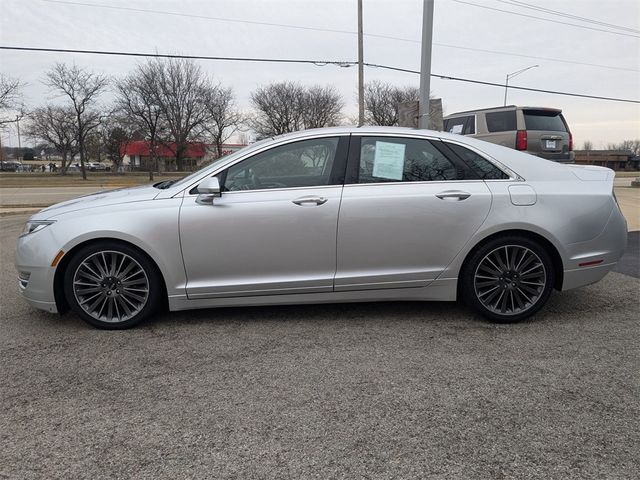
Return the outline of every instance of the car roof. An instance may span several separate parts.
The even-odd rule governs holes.
[[[551,111],[561,113],[562,111],[561,109],[553,107],[527,106],[508,105],[506,106],[500,106],[483,108],[457,112],[446,115],[443,119],[448,119],[452,117],[460,115],[484,112],[491,111],[499,111],[515,109],[528,110],[536,110]]]

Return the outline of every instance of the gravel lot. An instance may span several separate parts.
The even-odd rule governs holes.
[[[0,308],[0,478],[173,478],[272,478],[631,479],[639,477],[640,414],[639,279],[613,272],[597,285],[553,295],[546,309],[532,321],[506,327],[483,322],[459,304],[388,303],[205,310],[161,315],[155,321],[133,331],[109,332],[91,329],[72,313],[61,317],[34,310],[18,298],[13,261],[13,246],[25,216],[0,217],[0,285],[2,289]]]

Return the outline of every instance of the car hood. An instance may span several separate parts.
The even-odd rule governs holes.
[[[55,204],[42,210],[35,215],[34,218],[48,219],[68,212],[91,208],[150,200],[156,197],[159,191],[151,185],[144,185],[135,187],[101,191],[66,201]]]

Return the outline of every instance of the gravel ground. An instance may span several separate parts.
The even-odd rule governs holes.
[[[445,303],[389,303],[204,310],[160,315],[155,321],[132,331],[112,332],[93,330],[72,313],[61,317],[34,310],[17,297],[12,247],[25,216],[0,217],[0,286],[2,290],[0,325],[0,478],[151,478],[267,478],[636,479],[640,473],[639,295],[640,279],[613,272],[597,285],[553,295],[546,309],[531,321],[515,325],[495,325],[481,321],[460,305]]]

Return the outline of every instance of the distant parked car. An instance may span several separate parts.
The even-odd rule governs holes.
[[[460,112],[448,115],[443,119],[444,131],[456,134],[468,135],[479,139],[518,150],[550,160],[567,163],[574,162],[573,142],[572,135],[560,109],[541,107],[521,107],[512,105],[506,106]]]
[[[105,171],[109,169],[106,164],[99,162],[89,162],[87,165],[87,169],[90,171]]]
[[[0,164],[0,171],[11,172],[15,172],[20,168],[22,164],[20,162],[13,160],[10,160],[6,161],[1,161]]]
[[[18,241],[16,260],[21,295],[36,308],[56,313],[74,309],[85,321],[101,328],[131,328],[166,302],[171,310],[217,307],[357,301],[424,300],[454,301],[459,295],[482,315],[500,322],[521,320],[539,311],[554,289],[566,290],[597,282],[611,270],[626,250],[627,226],[613,193],[614,172],[608,168],[558,164],[489,143],[435,131],[374,127],[306,130],[258,142],[223,158],[181,180],[98,193],[51,206],[31,217]]]

